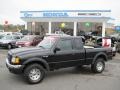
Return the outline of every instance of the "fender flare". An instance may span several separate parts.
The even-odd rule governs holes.
[[[94,64],[94,63],[99,56],[103,56],[106,62],[108,60],[107,57],[107,55],[103,52],[99,52],[101,53],[96,54],[94,58],[93,59],[92,64]]]
[[[50,69],[48,64],[47,61],[41,58],[29,58],[31,59],[27,59],[24,63],[23,61],[23,65],[25,65],[32,62],[37,62],[41,63],[45,66],[46,70],[48,70],[49,72]]]

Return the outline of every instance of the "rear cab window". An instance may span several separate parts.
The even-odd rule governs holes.
[[[72,50],[72,39],[60,39],[60,42],[59,40],[56,46],[58,48],[62,51],[67,50]]]
[[[83,44],[84,42],[79,38],[75,38],[73,41],[73,47],[74,45],[73,49],[78,50],[79,49],[83,49]]]

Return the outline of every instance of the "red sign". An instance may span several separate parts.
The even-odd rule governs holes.
[[[107,39],[105,38],[103,39],[102,40],[102,46],[105,47],[111,47],[111,39]]]

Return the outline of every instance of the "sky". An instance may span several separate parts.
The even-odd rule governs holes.
[[[111,17],[115,19],[114,21],[115,25],[120,25],[120,0],[0,0],[0,24],[4,24],[5,21],[8,21],[9,24],[25,24],[25,22],[24,21],[20,19],[20,11],[29,11],[27,10],[31,11],[38,10],[36,11],[45,10],[111,10]]]

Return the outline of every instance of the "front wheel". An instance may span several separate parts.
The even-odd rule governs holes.
[[[105,62],[103,58],[99,58],[94,62],[95,63],[91,65],[91,70],[95,73],[100,73],[104,70],[105,66]]]
[[[28,82],[28,83],[33,84],[34,84],[38,83],[42,81],[45,75],[45,71],[43,67],[41,65],[37,64],[34,64],[30,65],[25,69],[24,74],[25,77]]]

